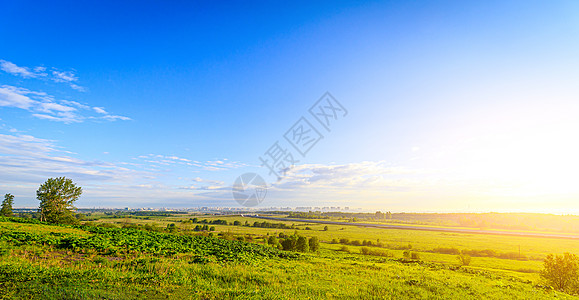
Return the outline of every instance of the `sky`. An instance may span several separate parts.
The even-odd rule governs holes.
[[[5,1],[0,3],[0,194],[13,193],[16,207],[37,207],[36,190],[47,178],[66,176],[84,189],[76,207],[243,207],[231,191],[241,174],[258,174],[268,188],[256,208],[335,206],[398,212],[538,212],[578,214],[579,124],[579,3],[575,1],[97,1]],[[250,195],[258,182],[252,182],[243,192]]]

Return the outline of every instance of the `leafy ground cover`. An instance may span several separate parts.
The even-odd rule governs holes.
[[[105,228],[90,226],[55,226],[36,222],[16,223],[14,219],[1,219],[0,224],[0,299],[244,299],[350,299],[354,298],[375,299],[468,299],[480,298],[491,299],[571,299],[575,297],[554,291],[531,277],[515,276],[519,272],[480,267],[458,267],[456,262],[434,262],[424,255],[448,257],[444,254],[420,252],[420,260],[403,259],[402,250],[388,250],[393,255],[385,256],[362,255],[358,246],[347,246],[352,251],[346,252],[339,249],[343,245],[325,244],[319,252],[299,254],[281,251],[274,247],[199,235],[183,231],[170,233],[117,228]],[[263,230],[276,230],[238,226],[218,225],[218,230],[242,229],[244,234],[251,232],[256,235]],[[304,235],[316,230],[298,231]]]

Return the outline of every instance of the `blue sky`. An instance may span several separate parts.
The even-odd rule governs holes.
[[[68,176],[85,189],[78,207],[166,207],[239,206],[231,196],[231,184],[244,172],[258,172],[271,185],[262,206],[345,206],[396,211],[543,211],[575,214],[579,189],[576,184],[578,111],[579,4],[574,1],[419,1],[351,2],[345,1],[220,3],[183,1],[145,2],[16,1],[1,4],[0,45],[0,192],[16,195],[16,206],[36,206],[35,191],[47,177]],[[300,160],[278,183],[258,159],[277,141],[293,152],[282,136],[302,117],[311,118],[308,109],[328,91],[348,110],[347,116],[334,121],[330,132],[320,128],[323,138]]]

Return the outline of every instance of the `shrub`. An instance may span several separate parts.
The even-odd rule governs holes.
[[[572,293],[579,290],[579,258],[574,254],[566,253],[562,255],[557,255],[549,254],[544,261],[544,268],[539,275],[549,284],[558,290],[565,292]]]
[[[350,251],[348,247],[344,245],[344,246],[341,247],[339,251],[341,251],[345,252],[350,253]]]
[[[274,245],[274,246],[278,244],[278,241],[276,237],[272,235],[271,237],[270,235],[267,241],[268,244],[273,245]]]
[[[457,256],[457,258],[459,262],[462,266],[468,266],[470,264],[471,260],[471,256],[470,256],[467,254],[461,254]]]
[[[296,249],[297,237],[294,235],[292,235],[282,241],[281,243],[283,250],[290,251],[295,251]]]
[[[460,255],[460,250],[456,248],[451,248],[439,247],[432,250],[432,251],[436,253],[447,254],[456,255]]]
[[[361,246],[362,244],[359,240],[355,240],[349,243],[352,245],[355,246]]]
[[[414,260],[419,260],[420,258],[420,256],[418,252],[412,252],[411,255],[411,259]]]
[[[311,237],[309,240],[309,247],[312,252],[314,252],[318,251],[319,247],[319,239],[316,237]]]
[[[303,237],[304,236],[299,236],[296,243],[296,250],[300,252],[308,252],[309,250],[309,246],[307,238]]]
[[[366,255],[377,256],[386,257],[390,257],[392,256],[390,252],[379,249],[373,249],[366,247],[362,247],[360,250],[361,254]]]

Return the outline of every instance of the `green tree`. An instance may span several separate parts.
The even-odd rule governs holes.
[[[312,252],[314,252],[318,251],[319,247],[319,239],[316,237],[311,237],[309,240],[309,247]]]
[[[300,252],[308,252],[309,250],[309,245],[306,237],[300,236],[299,236],[296,243],[296,250]]]
[[[271,237],[270,235],[267,241],[267,243],[274,246],[278,244],[278,241],[276,237],[272,235]]]
[[[541,277],[546,280],[546,282],[555,288],[561,291],[570,293],[579,290],[579,259],[576,254],[565,253],[562,255],[557,255],[549,254],[544,261],[544,268],[541,272]]]
[[[324,226],[323,230],[326,231],[328,231],[328,226]]]
[[[79,198],[82,193],[82,188],[75,185],[72,180],[64,177],[59,177],[57,178],[49,178],[45,183],[41,185],[37,191],[37,198],[40,202],[39,210],[41,221],[44,221],[52,223],[60,223],[71,224],[78,223],[78,221],[74,216],[74,211],[76,208],[72,205]]]
[[[9,194],[6,194],[1,206],[0,213],[1,216],[10,217],[13,215],[12,208],[14,201],[14,196],[8,193]]]
[[[282,245],[283,250],[290,251],[295,251],[296,249],[297,239],[295,235],[293,235],[288,237],[281,242],[281,247]]]
[[[457,259],[462,266],[468,266],[470,264],[471,260],[471,256],[470,256],[467,254],[462,253],[457,256]]]

